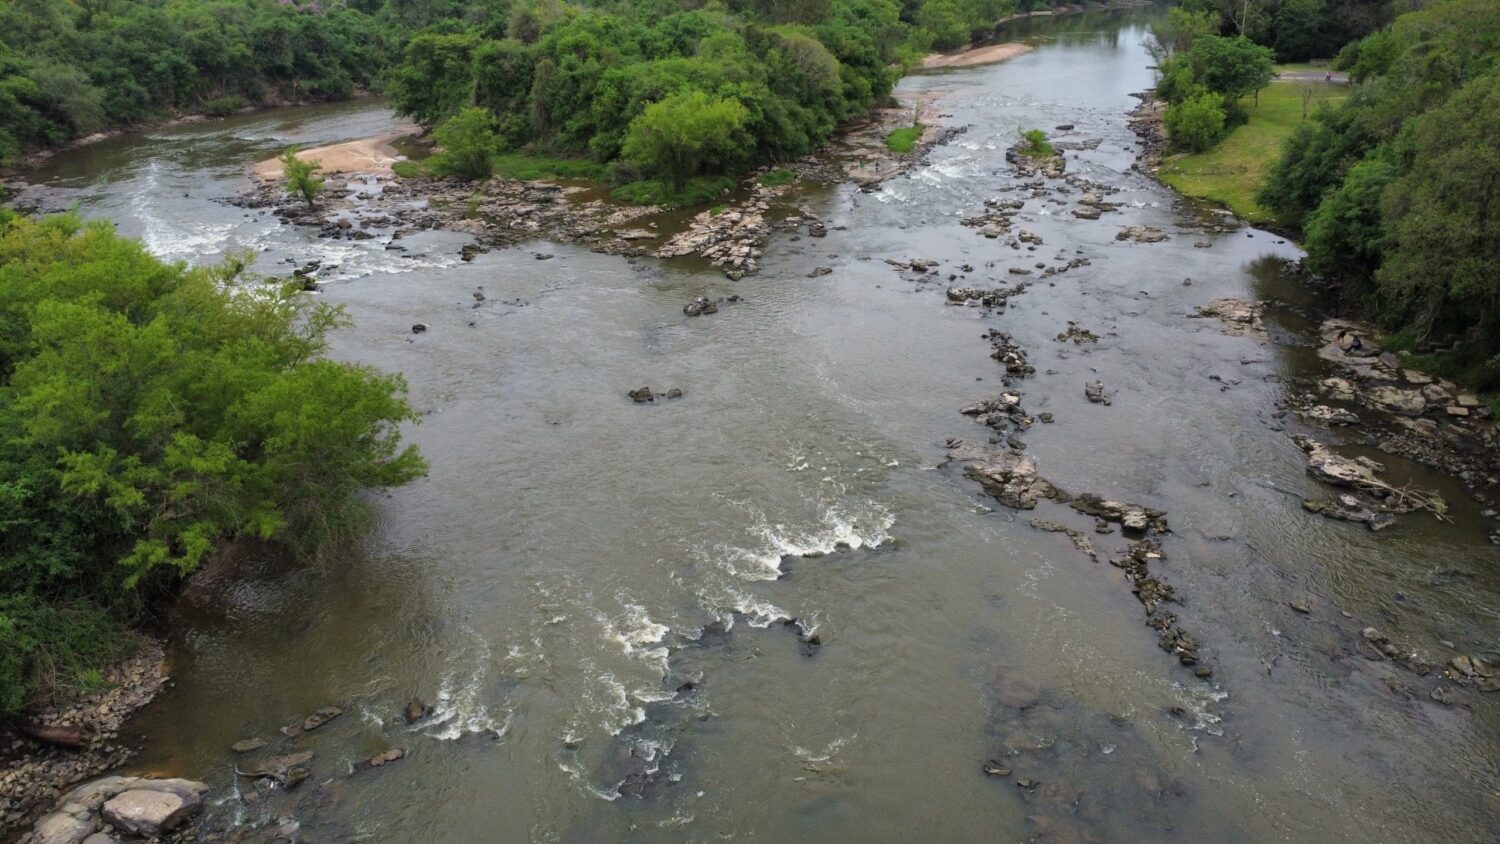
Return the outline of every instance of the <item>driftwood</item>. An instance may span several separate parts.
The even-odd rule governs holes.
[[[71,748],[80,748],[86,746],[89,742],[90,736],[81,726],[58,726],[22,723],[17,725],[17,730],[24,735],[41,742],[57,746]]]

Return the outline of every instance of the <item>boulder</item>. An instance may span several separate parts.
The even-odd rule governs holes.
[[[628,396],[636,403],[654,402],[654,394],[649,386],[644,386],[628,392]]]
[[[36,844],[79,844],[94,833],[97,825],[90,819],[81,819],[63,812],[57,812],[46,816],[34,826],[32,841]]]
[[[1421,415],[1426,409],[1427,401],[1422,392],[1415,390],[1405,390],[1389,385],[1374,387],[1368,394],[1368,399],[1374,405],[1382,409],[1402,415],[1411,416]]]
[[[198,811],[202,805],[202,795],[208,788],[205,784],[183,779],[144,780],[136,787],[120,793],[106,802],[102,809],[103,818],[122,832],[148,837],[156,837],[175,828]]]

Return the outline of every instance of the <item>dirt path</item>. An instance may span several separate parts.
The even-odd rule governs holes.
[[[1311,70],[1289,70],[1278,73],[1273,81],[1292,82],[1327,82],[1331,84],[1344,85],[1349,84],[1348,73]]]

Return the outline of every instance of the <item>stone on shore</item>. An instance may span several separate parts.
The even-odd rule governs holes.
[[[138,780],[133,787],[118,794],[104,803],[101,813],[105,820],[121,831],[146,837],[157,837],[174,829],[197,812],[202,807],[202,795],[209,789],[205,784],[185,779],[165,779],[161,780]]]

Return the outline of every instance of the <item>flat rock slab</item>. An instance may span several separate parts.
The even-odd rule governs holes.
[[[130,834],[154,837],[174,829],[200,809],[202,804],[202,795],[208,788],[204,784],[182,779],[144,780],[138,786],[122,792],[105,802],[101,814],[114,827]]]

